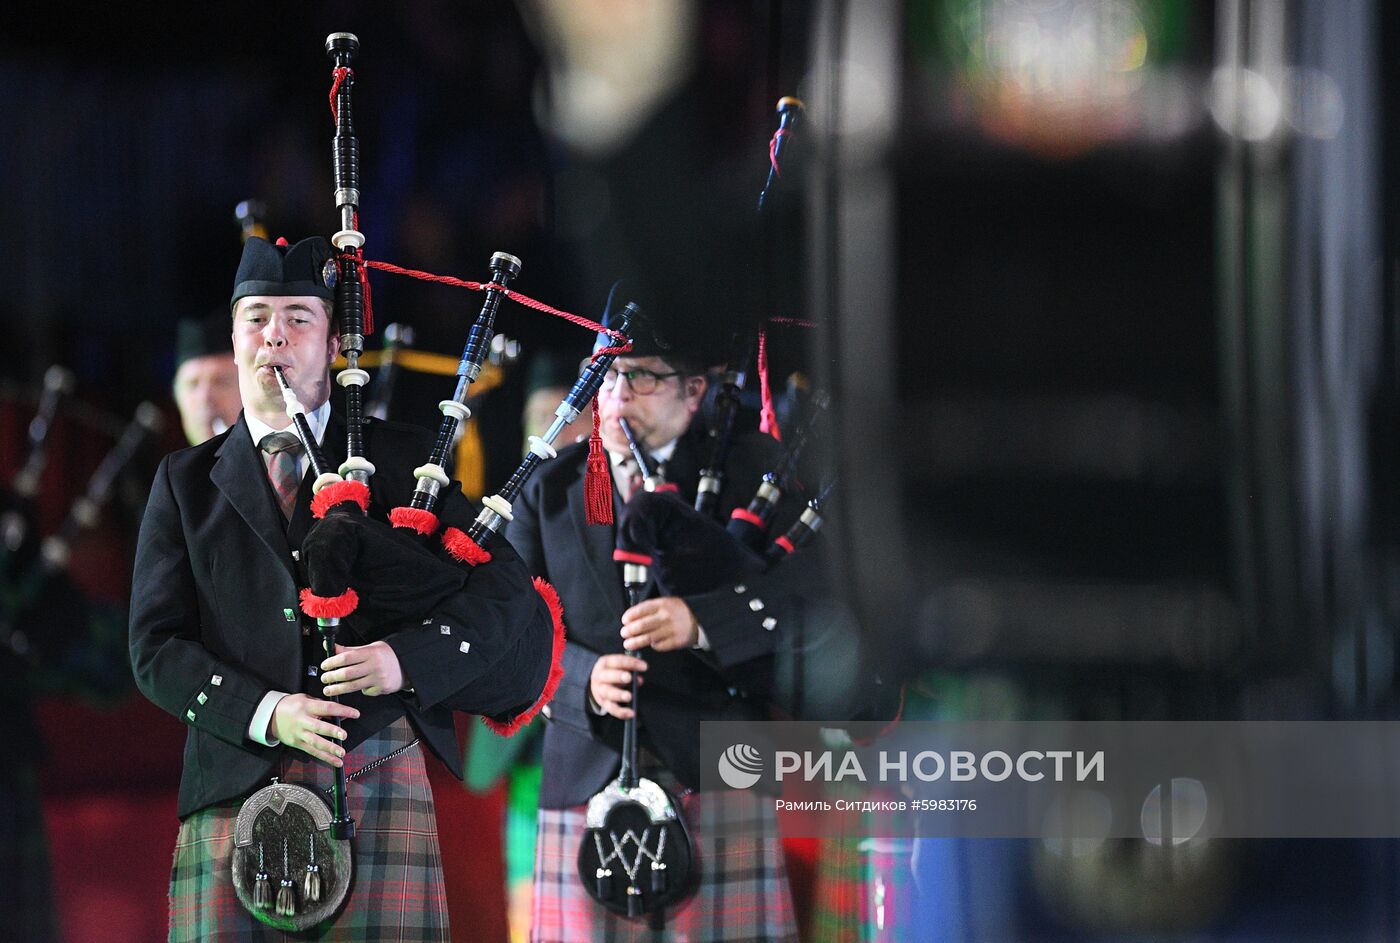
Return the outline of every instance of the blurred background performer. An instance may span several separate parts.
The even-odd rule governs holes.
[[[522,416],[523,433],[526,443],[521,451],[528,450],[528,438],[533,435],[543,435],[555,418],[554,411],[576,380],[580,371],[580,362],[561,350],[543,349],[533,355],[526,370],[525,383],[525,404]],[[591,420],[586,410],[558,434],[556,444],[561,447],[586,440],[591,433]]]
[[[379,642],[345,647],[323,662],[313,632],[298,619],[299,551],[311,521],[309,481],[271,366],[281,366],[332,462],[342,457],[345,424],[328,402],[338,339],[327,278],[332,251],[318,236],[287,247],[252,238],[245,244],[232,295],[235,357],[244,412],[228,433],[165,458],[157,472],[138,543],[130,627],[131,663],[143,694],[189,726],[178,808],[181,823],[170,887],[172,940],[276,938],[235,902],[230,869],[233,824],[240,800],[275,777],[302,781],[324,779],[325,764],[365,773],[349,794],[354,819],[355,888],[333,923],[338,940],[379,940],[390,925],[400,940],[449,940],[434,809],[419,741],[424,741],[453,771],[462,768],[451,713],[441,701],[461,691],[523,705],[539,693],[550,660],[546,642],[537,678],[492,670],[501,649],[534,614],[536,597],[524,569],[504,541],[493,546],[493,579],[451,596],[426,627],[387,628]],[[371,420],[364,429],[368,454],[376,463],[371,514],[407,502],[414,483],[409,456],[422,456],[431,442],[425,430]],[[443,517],[466,526],[474,511],[453,485],[443,495]],[[475,590],[489,585],[512,590],[495,599],[481,599]],[[393,879],[394,893],[383,892],[381,882]]]
[[[242,407],[239,391],[237,369],[233,358],[228,315],[222,312],[217,312],[201,320],[185,319],[177,325],[176,348],[176,370],[172,390],[184,434],[190,445],[197,445],[232,427]]]
[[[741,614],[699,624],[688,601],[669,596],[627,608],[614,552],[614,528],[586,525],[584,475],[587,445],[565,448],[531,480],[519,502],[509,535],[533,573],[549,579],[560,593],[569,627],[564,679],[549,710],[552,723],[545,729],[532,940],[547,943],[646,936],[645,924],[614,916],[592,900],[580,884],[576,863],[587,801],[618,774],[631,673],[643,670],[646,719],[641,731],[642,773],[682,796],[701,876],[697,892],[667,914],[665,932],[654,938],[700,941],[796,939],[795,918],[771,800],[740,793],[697,794],[699,725],[702,720],[761,719],[766,708],[748,695],[747,686],[761,677],[774,634],[764,630],[763,600],[745,595]],[[615,507],[640,488],[641,478],[617,420],[625,417],[643,448],[691,503],[703,458],[704,428],[693,421],[706,391],[705,352],[698,340],[682,341],[672,326],[684,323],[678,301],[668,311],[635,331],[633,355],[618,358],[599,396],[602,441],[612,468]],[[778,450],[770,438],[750,433],[735,440],[728,469],[738,481],[757,481]],[[721,856],[715,828],[722,824],[739,838]],[[628,653],[650,647],[647,663]],[[726,494],[723,511],[727,517],[734,499]],[[666,324],[667,338],[655,329]]]
[[[185,437],[189,445],[197,445],[231,428],[242,408],[230,334],[230,318],[221,306],[202,319],[182,318],[176,326],[175,355],[176,370],[172,390]],[[238,203],[234,211],[234,220],[239,228],[241,244],[254,237],[267,240],[265,203],[257,199],[246,199]]]

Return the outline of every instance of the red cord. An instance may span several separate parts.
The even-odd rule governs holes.
[[[526,307],[556,316],[593,332],[605,333],[624,342],[623,346],[603,349],[594,354],[594,359],[605,353],[625,353],[632,348],[620,332],[607,328],[593,321],[553,307],[530,297],[490,282],[484,283],[454,278],[406,268],[389,263],[364,259],[363,248],[357,248],[354,252],[358,277],[363,287],[364,303],[364,335],[373,333],[373,316],[367,269],[373,268],[392,273],[475,291],[494,290],[504,292],[507,297]],[[333,82],[328,96],[333,123],[338,123],[337,93],[343,82],[353,76],[353,69],[338,66],[332,70]],[[358,213],[355,214],[355,228],[359,230]]]
[[[780,177],[781,173],[777,157],[777,153],[781,137],[788,133],[787,129],[779,128],[774,134],[770,141],[769,150],[770,164],[775,175]]]
[[[385,262],[373,260],[363,260],[363,266],[394,274],[402,275],[425,281],[476,291],[494,290],[503,292],[510,299],[526,307],[559,317],[576,325],[597,333],[604,333],[619,340],[626,340],[623,334],[586,318],[558,309],[525,295],[489,282],[484,283],[412,269]],[[608,353],[625,353],[631,350],[630,341],[621,346],[604,348],[594,353],[594,359]]]
[[[342,67],[333,68],[333,82],[329,96],[329,103],[332,116],[333,124],[338,124],[338,110],[336,100],[338,91],[343,81],[349,76],[353,75],[353,69]]]
[[[390,263],[371,260],[367,260],[365,264],[369,267],[395,274],[407,276],[422,280],[478,291],[485,290],[489,283],[485,283],[464,280],[448,276],[437,275],[423,271],[406,268]]]

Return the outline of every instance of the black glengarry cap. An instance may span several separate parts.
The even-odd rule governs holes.
[[[288,246],[283,239],[276,244],[252,236],[244,243],[242,256],[234,283],[231,306],[243,297],[254,296],[286,297],[291,296],[314,296],[333,302],[337,269],[333,251],[327,239],[316,235]]]

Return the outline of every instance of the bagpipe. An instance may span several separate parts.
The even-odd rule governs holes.
[[[325,47],[333,63],[330,102],[335,131],[332,149],[336,208],[341,228],[330,239],[334,257],[327,264],[345,367],[335,377],[344,394],[347,436],[344,462],[332,468],[315,438],[304,407],[279,367],[274,369],[288,415],[305,451],[312,478],[312,525],[300,548],[307,584],[300,592],[301,611],[316,620],[321,647],[328,658],[344,634],[360,645],[417,628],[445,599],[469,589],[473,572],[492,563],[492,540],[512,517],[511,504],[539,464],[555,456],[552,439],[593,400],[612,361],[631,346],[626,330],[638,309],[628,304],[617,328],[606,328],[513,292],[507,286],[521,271],[520,259],[501,251],[490,257],[490,281],[477,283],[366,261],[359,223],[359,147],[354,132],[352,95],[358,39],[348,32],[329,35]],[[485,296],[458,360],[452,394],[438,403],[442,418],[426,460],[413,471],[416,482],[408,504],[390,509],[386,521],[371,515],[371,480],[377,470],[365,450],[367,372],[361,366],[365,337],[374,331],[367,272],[372,267],[482,291]],[[544,436],[532,437],[530,451],[498,492],[482,499],[480,512],[462,528],[440,514],[457,487],[448,473],[448,454],[459,427],[471,416],[470,395],[494,344],[497,316],[506,298],[610,335],[617,342],[596,352],[556,410],[556,420]],[[349,844],[356,828],[346,801],[347,775],[338,766],[330,792],[275,781],[246,800],[235,823],[233,878],[238,899],[258,920],[282,930],[304,930],[331,916],[342,905],[352,880]],[[510,736],[550,700],[562,676],[563,621],[557,594],[541,580],[535,580],[536,611],[550,629],[549,669],[542,688],[528,708],[507,719],[484,718],[495,732]],[[476,712],[469,689],[440,702],[448,708]],[[609,490],[591,518],[612,522]],[[595,410],[594,450],[600,455]]]
[[[775,468],[764,475],[753,498],[726,528],[687,504],[674,483],[664,481],[623,418],[618,421],[642,477],[642,485],[629,500],[618,521],[614,561],[621,565],[629,606],[642,602],[650,585],[665,595],[689,595],[766,571],[776,558],[754,551],[755,535],[764,533],[801,452],[820,422],[821,410],[814,412],[790,440]],[[618,777],[590,799],[578,855],[578,873],[588,894],[610,911],[633,918],[648,916],[654,927],[660,926],[666,909],[681,901],[692,890],[695,872],[690,841],[679,803],[658,782],[640,777],[637,759],[639,722],[645,711],[638,684],[638,673],[633,673],[630,706],[633,712],[623,723],[623,759]],[[795,551],[820,528],[820,503],[817,508],[783,537]]]
[[[618,525],[619,551],[647,561],[658,589],[665,595],[685,595],[711,590],[725,582],[764,572],[808,541],[820,527],[822,502],[829,497],[830,487],[807,508],[805,530],[794,531],[795,541],[782,537],[770,546],[769,532],[783,497],[790,491],[804,449],[820,430],[830,400],[822,391],[812,397],[807,417],[785,444],[779,460],[762,477],[748,502],[734,509],[726,523],[715,519],[727,481],[725,469],[736,431],[742,394],[756,353],[763,392],[761,429],[779,437],[767,389],[766,342],[762,331],[736,331],[730,343],[730,356],[720,376],[706,441],[708,448],[691,507],[671,494],[649,487],[628,502]],[[777,104],[778,126],[769,144],[770,169],[757,205],[761,215],[780,176],[779,159],[802,114],[802,101],[786,95]]]
[[[75,384],[72,373],[65,368],[56,365],[50,367],[45,373],[37,409],[27,429],[27,452],[25,461],[13,478],[7,505],[0,514],[0,541],[7,556],[17,553],[30,535],[33,504],[39,490],[40,480],[48,459],[47,441],[59,409],[65,399],[71,395]]]
[[[767,394],[766,351],[762,332],[737,331],[731,340],[726,365],[719,378],[719,387],[714,406],[714,418],[708,430],[709,454],[700,474],[694,506],[701,514],[714,516],[725,481],[724,469],[735,430],[741,403],[741,396],[747,382],[748,366],[757,353],[763,390],[762,431],[777,431]],[[780,159],[787,140],[793,133],[804,111],[802,100],[784,95],[777,103],[778,126],[769,144],[769,172],[758,200],[758,213],[762,216],[770,193],[780,178]]]
[[[618,523],[618,543],[620,551],[646,561],[661,595],[685,596],[710,591],[729,582],[764,573],[788,556],[782,543],[786,534],[770,547],[768,534],[781,500],[789,487],[803,449],[816,433],[825,415],[826,397],[819,394],[813,399],[817,408],[787,442],[778,461],[761,478],[745,507],[736,507],[726,525],[684,503],[674,489],[640,492],[627,503]],[[820,503],[809,517],[808,534],[791,544],[794,551],[820,528]]]
[[[160,432],[165,422],[158,407],[147,401],[138,405],[131,419],[119,427],[114,416],[110,421],[117,429],[115,441],[96,466],[80,495],[74,500],[56,530],[42,537],[36,522],[41,480],[49,458],[48,440],[64,401],[73,393],[73,374],[57,365],[46,371],[37,409],[29,425],[26,457],[8,489],[0,489],[4,507],[0,522],[0,659],[27,673],[48,672],[63,676],[63,682],[94,694],[116,692],[127,679],[124,671],[115,672],[108,656],[78,643],[80,633],[89,628],[89,606],[69,580],[73,548],[83,533],[97,526],[122,474]],[[26,632],[23,622],[28,614],[42,614],[43,632]]]
[[[726,526],[694,510],[674,490],[637,491],[620,515],[617,528],[618,558],[647,565],[658,595],[685,597],[701,596],[761,578],[770,580],[761,596],[769,605],[755,625],[772,632],[781,620],[785,631],[773,639],[771,674],[757,678],[754,693],[785,717],[840,723],[858,721],[888,722],[899,715],[899,687],[885,684],[882,655],[871,645],[851,611],[829,588],[830,555],[812,551],[813,540],[824,527],[826,507],[837,485],[832,475],[803,507],[786,510],[793,501],[783,499],[799,454],[825,421],[820,410],[810,416],[786,442],[781,457],[761,476],[746,505],[736,506]],[[778,533],[773,526],[790,513],[794,516],[786,530]],[[779,599],[791,617],[779,619]]]

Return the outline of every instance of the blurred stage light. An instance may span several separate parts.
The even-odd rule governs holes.
[[[1332,76],[1319,70],[1308,68],[1300,68],[1288,71],[1286,87],[1288,92],[1285,114],[1288,123],[1298,134],[1319,139],[1331,139],[1337,136],[1344,122],[1345,108],[1340,86]]]
[[[1178,136],[1194,127],[1201,113],[1199,98],[1182,75],[1184,68],[1171,62],[1173,51],[1168,24],[1180,24],[1186,3],[1182,0],[1146,3],[1141,0],[943,0],[940,27],[946,51],[952,56],[956,83],[954,107],[961,106],[988,135],[1049,155],[1070,156],[1110,141],[1139,138],[1159,140]]]
[[[1267,140],[1278,130],[1283,112],[1283,103],[1279,90],[1263,75],[1253,70],[1231,66],[1217,68],[1212,76],[1208,101],[1209,112],[1221,129],[1246,141],[1259,142]]]
[[[1096,853],[1101,849],[1112,829],[1113,812],[1111,800],[1102,793],[1091,789],[1078,789],[1053,801],[1047,809],[1042,826],[1042,846],[1050,854],[1061,857],[1080,857]]]
[[[1217,125],[1226,133],[1251,142],[1265,142],[1286,129],[1300,136],[1326,140],[1335,138],[1341,130],[1345,116],[1345,103],[1338,83],[1331,75],[1313,68],[1286,68],[1281,70],[1278,81],[1272,81],[1259,71],[1231,66],[1223,66],[1216,69],[1212,77],[1208,99],[1209,110]]]

